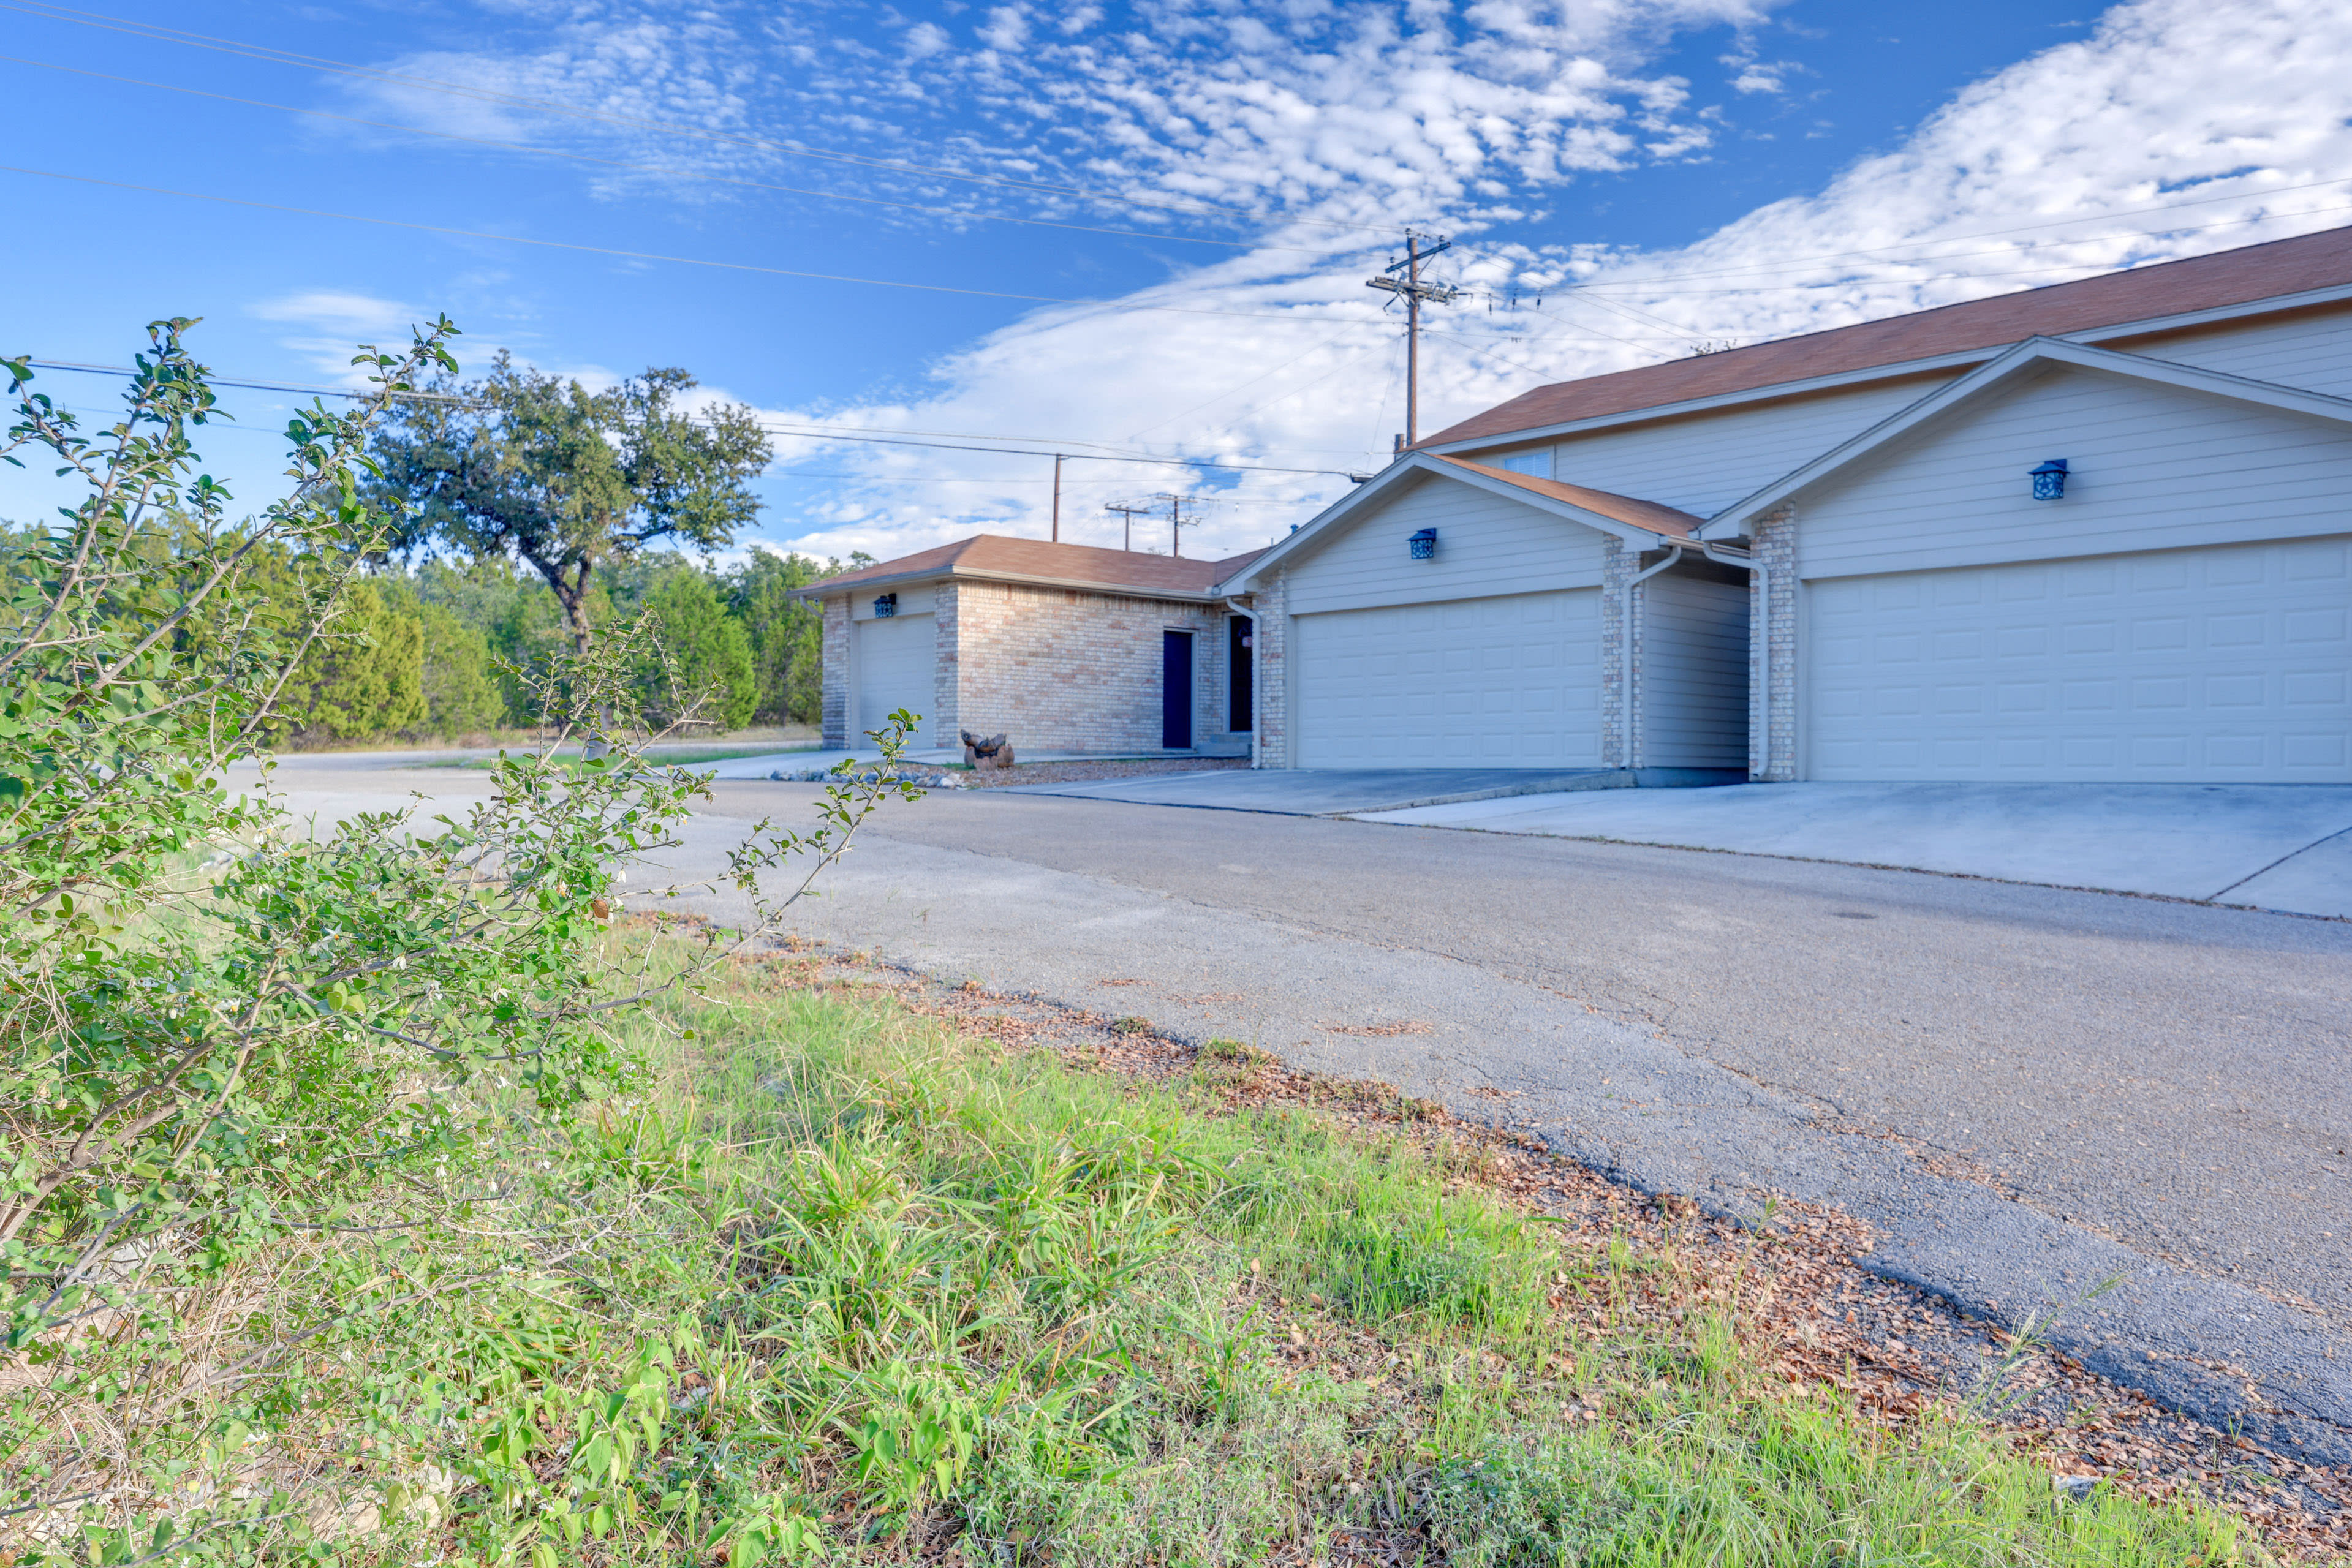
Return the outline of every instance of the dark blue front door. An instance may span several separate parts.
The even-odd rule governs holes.
[[[1163,632],[1163,687],[1162,747],[1169,749],[1190,749],[1192,745],[1192,633],[1171,631]]]

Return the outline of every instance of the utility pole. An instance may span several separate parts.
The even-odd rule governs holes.
[[[1150,511],[1151,507],[1140,505],[1112,504],[1106,507],[1106,510],[1121,514],[1125,524],[1122,549],[1132,551],[1132,516]]]
[[[1053,486],[1051,540],[1058,543],[1059,536],[1059,520],[1061,502],[1061,477],[1064,455],[1055,453]]]
[[[1181,530],[1185,519],[1182,514],[1182,507],[1197,502],[1195,497],[1170,493],[1162,493],[1154,498],[1168,501],[1171,528],[1171,556],[1181,557]]]
[[[1408,345],[1406,429],[1398,448],[1399,454],[1417,442],[1418,340],[1421,308],[1424,302],[1436,304],[1451,302],[1459,293],[1458,287],[1421,281],[1421,265],[1451,247],[1450,236],[1437,236],[1435,244],[1424,251],[1419,244],[1425,236],[1409,229],[1406,234],[1407,256],[1402,261],[1393,262],[1381,275],[1367,280],[1367,286],[1405,299],[1408,312]]]

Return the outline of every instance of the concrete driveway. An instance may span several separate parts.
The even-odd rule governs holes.
[[[1307,816],[1362,813],[1541,794],[1549,800],[1569,791],[1616,788],[1624,776],[1614,770],[1583,769],[1549,772],[1504,768],[1397,768],[1232,770],[1005,787],[1001,793],[1058,796],[1155,805]]]
[[[2141,894],[2337,917],[2352,917],[2352,786],[1801,783],[1526,795],[1380,813],[1370,820],[1390,823],[1634,842],[1929,871],[2041,884]]]

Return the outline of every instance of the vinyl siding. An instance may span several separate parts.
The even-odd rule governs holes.
[[[2201,329],[2195,332],[2102,343],[2103,347],[2338,396],[2352,396],[2352,308],[2339,308]]]
[[[1601,535],[1583,526],[1462,482],[1427,476],[1351,518],[1328,543],[1295,560],[1290,569],[1290,609],[1304,613],[1466,599],[1597,585],[1601,578]],[[1409,556],[1409,537],[1423,528],[1436,528],[1439,541],[1434,560],[1414,560]]]
[[[1948,375],[1816,394],[1709,413],[1599,430],[1554,443],[1549,477],[1668,505],[1704,517],[1717,512],[1935,390]],[[1517,457],[1530,449],[1499,443],[1496,447],[1456,455],[1486,461],[1486,453]]]
[[[1641,678],[1643,767],[1743,768],[1748,761],[1749,595],[1748,586],[1666,573],[1648,580],[1639,590],[1644,598]]]
[[[934,609],[934,584],[925,583],[910,587],[857,590],[849,595],[852,621],[870,621],[876,619],[873,603],[880,594],[896,591],[897,599],[896,615],[899,618],[931,613]]]
[[[1808,579],[2331,535],[2352,530],[2352,426],[2099,371],[2063,366],[1982,397],[1826,478],[1798,496],[1797,570]],[[2028,470],[2050,457],[2067,457],[2073,467],[2064,499],[2047,503],[2031,499]]]

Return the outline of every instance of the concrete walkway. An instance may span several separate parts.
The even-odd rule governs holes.
[[[1129,779],[1008,787],[995,793],[1058,796],[1132,803],[1303,816],[1356,814],[1455,802],[1481,802],[1541,792],[1553,799],[1567,791],[1621,789],[1627,778],[1622,771],[1595,769],[1547,772],[1503,768],[1453,768],[1445,769],[1231,769],[1194,774],[1167,774]]]
[[[2352,918],[2352,786],[1800,783],[1693,789],[1646,789],[1528,795],[1362,815],[1374,821],[1693,848],[1936,872],[2064,887],[2144,894],[2312,915]]]

